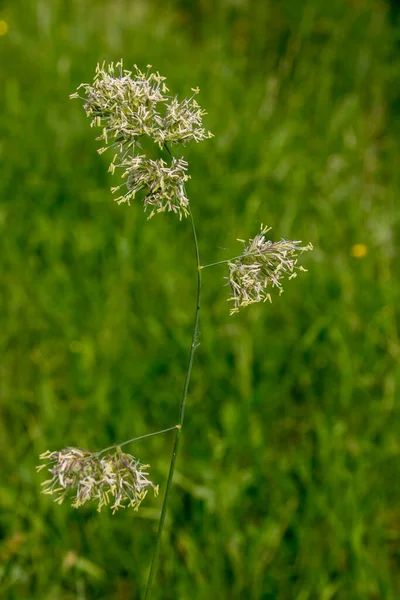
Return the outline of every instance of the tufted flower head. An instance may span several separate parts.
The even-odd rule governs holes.
[[[38,471],[48,466],[48,471],[53,476],[42,484],[44,494],[56,495],[56,500],[60,505],[72,489],[74,493],[72,507],[78,508],[90,500],[98,501],[98,510],[110,504],[113,513],[120,507],[133,507],[136,511],[147,494],[147,487],[152,487],[156,496],[159,488],[146,478],[148,472],[143,472],[149,465],[143,465],[131,455],[123,453],[119,447],[114,453],[100,457],[100,453],[94,453],[78,448],[67,448],[57,452],[46,452],[39,456],[48,463],[37,467]]]
[[[202,122],[203,116],[207,114],[198,104],[194,97],[194,95],[200,92],[197,88],[192,90],[194,94],[191,98],[185,99],[180,102],[177,97],[173,98],[166,106],[165,116],[161,118],[156,116],[156,121],[160,128],[155,132],[154,137],[161,147],[167,142],[174,144],[180,143],[185,144],[191,141],[199,142],[214,136],[205,130]]]
[[[115,199],[118,203],[130,201],[139,190],[145,190],[144,208],[152,207],[151,216],[158,212],[172,211],[178,214],[180,218],[188,215],[188,201],[184,189],[184,185],[188,178],[187,171],[187,163],[182,159],[177,160],[171,157],[170,166],[163,159],[153,160],[141,154],[137,155],[137,148],[141,149],[141,140],[145,137],[150,138],[161,150],[168,149],[167,144],[186,144],[191,141],[199,142],[213,136],[203,127],[203,117],[206,113],[198,104],[194,97],[200,90],[195,88],[191,97],[181,101],[169,95],[165,80],[159,73],[151,73],[149,64],[144,74],[135,64],[133,72],[124,70],[121,61],[114,66],[113,62],[107,66],[97,65],[93,84],[82,83],[71,97],[83,99],[85,113],[91,118],[91,126],[102,127],[102,133],[97,139],[102,141],[104,145],[99,150],[100,154],[111,148],[117,153],[110,166],[110,171],[114,172],[116,167],[122,168],[127,192]],[[119,190],[122,186],[113,187],[113,191]],[[79,94],[82,89],[85,95]]]
[[[123,70],[122,61],[116,64],[116,68],[112,62],[105,69],[105,65],[97,65],[93,84],[82,83],[70,98],[81,98],[84,102],[84,110],[91,119],[91,126],[103,127],[103,132],[97,139],[103,141],[107,147],[116,147],[122,152],[130,149],[141,136],[146,135],[152,137],[157,126],[156,117],[160,115],[158,106],[167,102],[168,98],[165,94],[168,90],[164,82],[165,78],[158,73],[149,73],[149,65],[147,73],[143,73],[135,64],[133,78],[131,71]],[[78,93],[82,88],[84,92],[84,98]],[[100,152],[106,149],[102,148]]]
[[[178,213],[180,218],[187,215],[189,201],[185,192],[185,182],[190,178],[187,174],[187,163],[183,158],[179,159],[173,158],[170,166],[162,159],[155,160],[147,159],[145,155],[139,155],[124,160],[122,164],[124,171],[123,178],[126,179],[125,183],[112,189],[113,194],[126,186],[126,192],[115,199],[118,203],[127,202],[134,198],[138,191],[145,190],[145,195],[143,199],[144,209],[151,208],[150,218],[156,213],[165,211]],[[112,163],[111,169],[115,168]]]
[[[282,280],[286,274],[289,280],[297,276],[296,270],[307,271],[303,267],[297,265],[297,258],[299,254],[313,249],[312,245],[302,246],[300,241],[292,241],[282,240],[278,242],[272,242],[265,239],[265,235],[271,228],[261,226],[261,231],[246,246],[241,256],[228,262],[229,272],[228,281],[233,295],[228,300],[233,301],[234,306],[231,310],[231,314],[238,312],[240,307],[244,307],[250,304],[271,299],[269,291],[271,287],[279,287],[279,293],[283,293]]]

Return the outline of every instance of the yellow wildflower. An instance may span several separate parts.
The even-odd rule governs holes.
[[[9,26],[7,22],[3,20],[0,20],[0,36],[3,36],[7,34],[9,29]]]
[[[351,248],[351,255],[356,258],[360,259],[365,257],[368,251],[368,249],[366,245],[361,243],[357,244],[354,244]]]

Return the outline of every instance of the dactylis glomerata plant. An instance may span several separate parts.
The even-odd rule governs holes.
[[[121,451],[121,447],[136,440],[175,429],[175,439],[161,513],[155,549],[145,594],[146,599],[150,594],[183,423],[187,395],[196,345],[200,306],[201,272],[204,268],[222,264],[228,267],[227,281],[231,291],[231,314],[250,304],[271,299],[270,290],[275,287],[282,293],[282,282],[285,277],[292,278],[305,269],[297,264],[299,254],[312,249],[311,243],[302,247],[301,242],[282,240],[274,243],[266,238],[269,228],[261,226],[260,232],[247,242],[239,256],[204,266],[200,262],[196,231],[191,208],[185,187],[188,178],[188,164],[183,157],[177,158],[172,155],[171,146],[185,145],[191,141],[200,142],[213,136],[203,128],[203,117],[206,113],[198,104],[195,98],[199,90],[193,89],[191,98],[180,101],[168,93],[164,77],[150,71],[150,65],[145,73],[135,66],[133,73],[123,69],[122,61],[116,65],[97,66],[93,84],[82,84],[71,98],[83,99],[85,112],[91,118],[91,127],[102,127],[102,133],[97,139],[103,142],[100,153],[111,148],[114,154],[109,170],[113,173],[117,167],[122,170],[122,184],[112,188],[117,203],[130,203],[141,190],[144,211],[149,211],[149,219],[160,212],[174,212],[179,218],[188,217],[191,222],[197,266],[197,293],[195,317],[187,371],[180,404],[178,424],[159,432],[151,433],[97,452],[91,452],[77,448],[68,448],[55,452],[46,452],[39,457],[47,462],[38,468],[48,467],[51,478],[43,484],[43,493],[56,494],[56,501],[62,503],[71,491],[72,505],[77,508],[90,500],[98,501],[98,510],[109,504],[113,511],[125,505],[137,510],[151,487],[156,495],[159,489],[147,477],[147,465],[143,465],[134,457]],[[150,138],[166,155],[166,159],[152,160],[140,151],[142,138]]]

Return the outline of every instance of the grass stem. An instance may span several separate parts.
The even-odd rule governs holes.
[[[196,306],[191,344],[190,349],[188,366],[185,379],[179,410],[179,421],[176,427],[176,431],[169,472],[161,512],[155,547],[153,555],[145,593],[144,600],[148,600],[150,596],[155,574],[156,566],[159,553],[162,534],[164,526],[169,495],[173,478],[176,460],[183,426],[187,396],[193,364],[194,353],[198,345],[197,339],[200,309],[201,291],[201,273],[198,243],[196,229],[191,209],[189,205],[189,215],[191,222],[194,242],[197,267],[197,291]]]
[[[175,429],[180,429],[180,425],[174,425],[174,426],[155,432],[154,432],[137,437],[128,440],[121,443],[110,446],[94,454],[94,455],[98,456],[110,450],[121,447],[126,445],[146,438],[165,433],[171,431]]]

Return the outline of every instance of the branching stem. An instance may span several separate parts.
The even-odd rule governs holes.
[[[189,205],[188,209],[192,227],[197,267],[197,293],[196,306],[191,344],[190,349],[188,366],[185,379],[179,410],[179,421],[176,427],[176,431],[169,472],[161,512],[155,547],[147,583],[144,600],[149,600],[155,573],[165,519],[170,490],[174,474],[175,466],[184,420],[185,410],[188,390],[191,376],[194,354],[197,347],[197,339],[200,309],[201,291],[201,273],[198,242],[196,230],[192,213]]]
[[[104,453],[110,450],[116,449],[131,443],[150,437],[158,435],[174,430],[179,429],[181,425],[176,425],[156,432],[154,432],[137,437],[131,439],[118,444],[113,445],[106,448],[96,453],[93,453],[94,456],[99,456]]]
[[[258,251],[254,251],[256,252],[249,252],[243,253],[240,255],[227,259],[216,262],[209,264],[200,266],[199,269],[201,270],[212,267],[232,262],[235,260],[243,259],[247,257],[254,256],[263,256],[261,255],[263,254]]]

